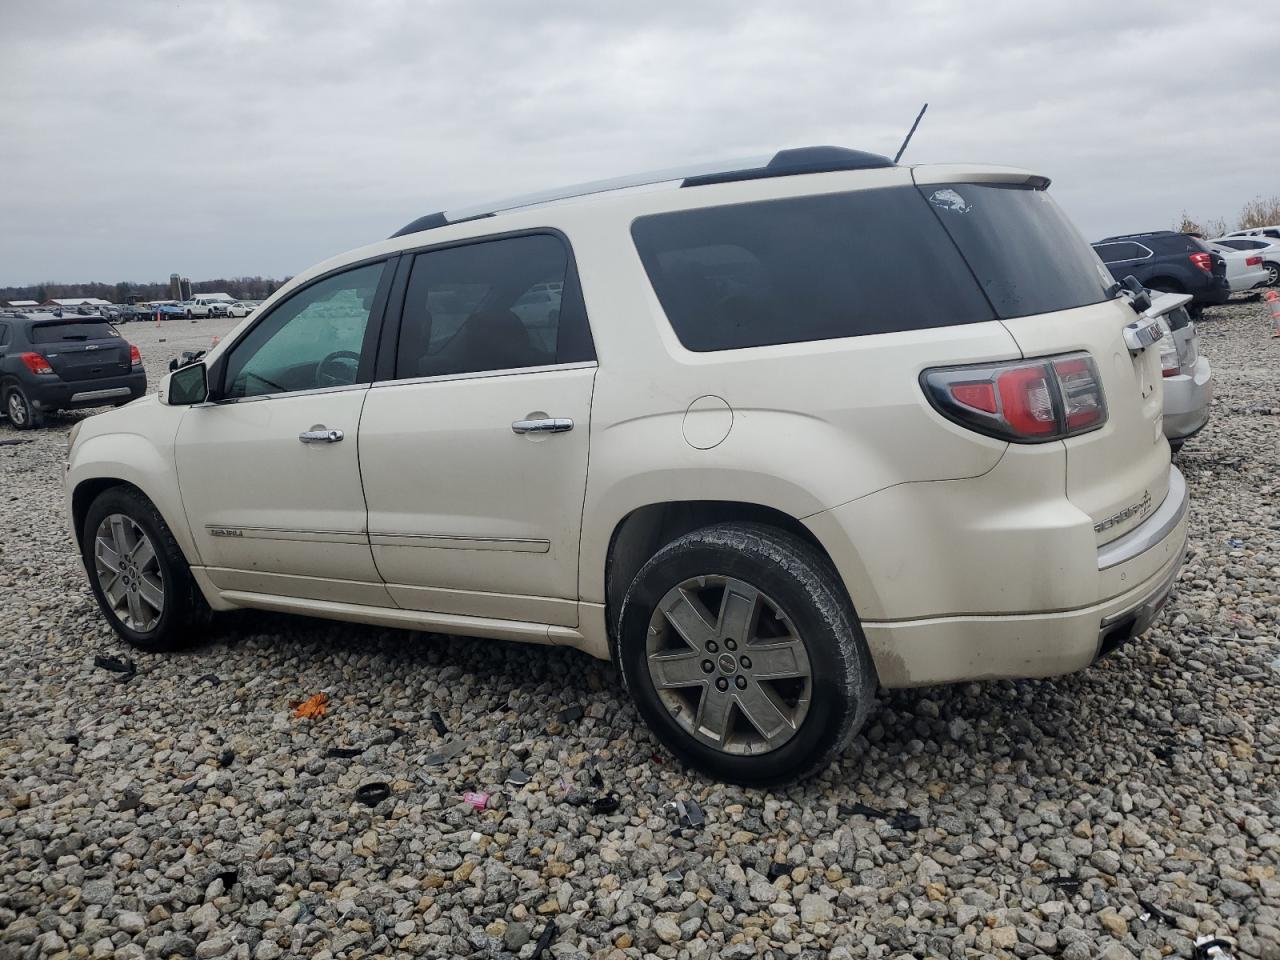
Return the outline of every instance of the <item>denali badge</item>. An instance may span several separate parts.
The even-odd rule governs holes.
[[[214,537],[243,537],[243,531],[237,528],[209,527],[208,530],[210,535]]]
[[[1144,491],[1144,495],[1141,500],[1125,508],[1119,512],[1095,524],[1094,529],[1096,533],[1101,533],[1108,529],[1123,523],[1135,516],[1144,516],[1150,511],[1151,501],[1149,491]]]

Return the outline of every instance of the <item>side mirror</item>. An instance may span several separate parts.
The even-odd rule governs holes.
[[[161,381],[159,395],[162,403],[173,406],[193,405],[205,402],[208,397],[208,373],[205,363],[194,363],[167,374]]]

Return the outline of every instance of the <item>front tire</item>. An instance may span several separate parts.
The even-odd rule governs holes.
[[[682,761],[716,779],[752,786],[786,783],[812,774],[830,764],[862,725],[875,699],[876,673],[856,615],[830,563],[810,544],[787,532],[761,524],[730,523],[695,530],[666,545],[641,568],[627,592],[618,621],[619,657],[625,681],[643,717],[661,741]]]
[[[5,411],[13,427],[18,430],[28,430],[42,426],[44,421],[44,413],[33,406],[22,389],[18,385],[10,388],[5,397]]]
[[[131,645],[150,652],[173,650],[190,645],[209,618],[209,609],[168,526],[152,503],[136,489],[119,486],[104,491],[89,506],[81,535],[82,555],[94,596],[111,627]]]

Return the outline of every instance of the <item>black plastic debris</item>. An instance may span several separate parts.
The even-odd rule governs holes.
[[[517,786],[522,786],[530,782],[531,777],[526,771],[518,767],[514,767],[508,773],[505,782]]]
[[[788,864],[771,861],[768,865],[765,873],[770,882],[774,882],[780,878],[791,873],[791,868]]]
[[[1082,881],[1076,878],[1067,876],[1061,876],[1045,879],[1044,884],[1060,890],[1069,897],[1074,897],[1078,895],[1082,885]]]
[[[8,439],[4,440],[0,440],[0,447],[4,447],[22,445],[30,443],[30,440],[22,439]]]
[[[598,768],[593,768],[590,775],[590,782],[593,788],[597,790],[604,790],[604,779]]]
[[[63,742],[72,746],[77,746],[80,741],[80,734],[72,733],[63,737]]]
[[[221,682],[220,678],[215,674],[211,673],[206,673],[196,678],[194,685],[199,685],[203,683],[207,683],[213,686],[218,686]]]
[[[355,792],[355,799],[366,806],[373,807],[390,797],[391,793],[390,787],[386,782],[376,781],[361,785]]]
[[[436,733],[442,737],[447,736],[450,732],[441,715],[437,710],[432,710],[430,714],[430,721]]]
[[[439,766],[469,749],[472,745],[471,741],[464,739],[446,741],[437,751],[422,755],[418,761],[421,765],[430,767]]]
[[[693,799],[686,801],[677,799],[666,805],[674,809],[682,826],[695,828],[701,826],[705,821],[705,817],[699,804]]]
[[[350,759],[358,756],[364,752],[362,748],[333,747],[326,750],[326,756],[330,758],[343,759]]]
[[[1166,925],[1173,927],[1177,925],[1174,917],[1156,906],[1146,899],[1139,897],[1139,903],[1145,912],[1141,919],[1146,920],[1148,915],[1157,919]]]
[[[117,682],[126,683],[136,675],[137,669],[135,662],[131,659],[125,658],[119,658],[102,655],[96,655],[94,659],[94,666],[120,675]]]
[[[584,712],[581,706],[577,705],[573,705],[562,710],[558,715],[561,722],[566,723],[572,723],[578,721],[584,716]]]
[[[1233,960],[1234,955],[1230,952],[1233,948],[1233,944],[1223,938],[1204,936],[1197,939],[1193,951],[1193,960]]]
[[[619,808],[619,801],[614,795],[610,795],[599,797],[591,802],[592,811],[594,814],[605,815],[614,813]]]
[[[227,768],[234,762],[235,754],[231,749],[225,749],[220,755],[217,762],[220,768]]]
[[[238,882],[238,871],[234,869],[223,871],[215,875],[215,879],[221,880],[223,884],[224,890],[229,892],[234,884]]]
[[[891,827],[905,832],[919,830],[923,823],[918,816],[907,812],[897,811],[891,813],[868,806],[859,802],[851,805],[839,805],[838,810],[843,816],[858,815],[887,822]]]
[[[530,960],[539,960],[550,947],[554,939],[557,929],[556,923],[552,919],[543,930],[536,943],[534,950],[530,956]]]

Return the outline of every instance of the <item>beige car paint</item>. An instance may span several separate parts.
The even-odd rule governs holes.
[[[555,227],[571,241],[596,346],[599,370],[558,370],[381,385],[364,392],[359,442],[329,450],[283,452],[289,433],[320,423],[355,430],[342,399],[298,396],[249,403],[225,420],[209,416],[239,405],[181,408],[135,405],[91,418],[70,455],[68,491],[90,478],[135,480],[176,530],[192,523],[181,543],[211,604],[272,609],[363,622],[572,645],[608,657],[604,571],[614,530],[630,513],[648,504],[684,500],[726,500],[771,507],[805,523],[832,557],[865,624],[881,683],[891,686],[989,676],[1036,676],[1078,668],[1096,655],[1099,622],[1156,583],[1181,557],[1185,523],[1147,554],[1100,574],[1093,525],[1146,493],[1157,506],[1168,481],[1168,448],[1151,433],[1150,409],[1160,409],[1159,371],[1150,382],[1151,356],[1130,360],[1121,335],[1127,308],[1115,302],[1037,318],[702,354],[683,349],[664,316],[629,235],[634,217],[666,210],[912,183],[911,168],[889,168],[716,184],[692,191],[643,189],[546,204],[387,240],[333,259],[297,276],[212,352],[211,361],[292,290],[325,271],[374,256],[507,231]],[[1109,424],[1094,434],[1038,446],[1011,444],[967,431],[933,411],[916,381],[925,367],[1079,350],[1094,352],[1110,404]],[[310,543],[257,537],[231,545],[207,531],[215,525],[374,533],[373,542]],[[1027,180],[1031,175],[1005,167],[913,168],[919,182]],[[509,433],[511,421],[536,411],[575,419],[574,431],[530,441]],[[347,456],[358,446],[368,505],[367,525],[354,518]],[[690,406],[706,396],[722,399],[732,419],[695,424],[689,440]],[[196,453],[180,452],[182,501],[177,500],[171,443],[179,420]],[[328,495],[303,486],[328,465],[342,484]],[[298,502],[285,502],[290,483],[304,494]],[[1108,532],[1118,536],[1142,518]]]

